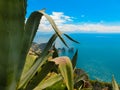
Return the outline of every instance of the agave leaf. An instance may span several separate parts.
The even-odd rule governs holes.
[[[80,43],[69,36],[70,35],[64,34],[67,38],[76,43],[80,44]]]
[[[24,28],[25,12],[25,6],[23,6],[23,3],[26,3],[23,0],[19,2],[15,0],[14,1],[10,1],[0,0],[0,89],[3,90],[14,90],[16,86],[17,80],[20,78],[18,77],[17,76],[18,72],[17,68],[19,64],[20,58],[19,59],[21,50],[23,36]]]
[[[24,39],[24,42],[28,49],[29,51],[29,47],[30,47],[35,36],[39,25],[42,17],[43,15],[44,14],[37,12],[39,11],[36,11],[32,13],[29,17],[25,25]],[[44,9],[43,10],[39,10],[43,12],[46,10]]]
[[[118,84],[117,83],[113,75],[112,78],[112,85],[113,89],[111,90],[119,90]]]
[[[20,63],[18,68],[19,70],[20,73],[23,68],[23,64],[24,66],[26,56],[32,43],[34,37],[36,33],[41,19],[42,16],[43,15],[37,12],[33,12],[28,19],[25,26],[24,36],[23,39],[24,37],[23,41],[23,45],[21,54],[21,58]]]
[[[49,55],[45,55],[47,56],[43,58],[44,57],[40,58],[38,58],[40,59],[36,61],[36,63],[31,67],[29,71],[22,76],[20,81],[19,84],[18,89],[20,89],[24,87],[25,87],[25,84],[26,86],[29,82],[38,71],[38,69],[41,69],[42,65],[46,62],[44,61],[47,61],[48,57],[50,57],[51,53],[47,54]],[[43,59],[44,62],[40,63],[37,63],[38,61],[41,62],[39,60],[41,60],[42,61]]]
[[[72,61],[73,70],[75,68],[77,60],[78,54],[78,50],[77,50],[73,57],[71,63]]]
[[[53,57],[54,58],[55,58],[59,56],[58,53],[57,49],[56,48],[54,43],[53,48],[53,52],[54,50]]]
[[[59,74],[52,74],[52,76],[51,76],[47,79],[42,81],[38,86],[38,87],[35,88],[35,90],[42,90],[55,84],[59,82],[63,79],[61,75]]]
[[[32,90],[45,78],[50,71],[54,68],[55,64],[56,63],[50,61],[46,63],[45,63],[43,67],[41,69],[37,74],[37,75],[34,76],[30,82],[26,87],[26,90]]]
[[[52,60],[53,61],[58,65],[60,65],[58,67],[62,76],[63,76],[63,78],[68,89],[69,90],[73,90],[73,84],[74,86],[73,79],[73,69],[72,64],[69,58],[67,57],[59,57]]]
[[[0,33],[0,88],[3,90],[5,90],[5,86],[6,88],[5,84],[9,82],[7,82],[8,77],[7,79],[8,75],[7,71],[9,70],[9,65],[8,67],[9,63],[8,64],[9,58],[8,59],[9,54],[9,43],[10,45],[9,40],[9,34],[5,31],[4,31]],[[13,75],[12,74],[14,73],[10,74],[9,72],[10,78],[8,79],[12,79]],[[14,62],[13,65],[15,65]],[[0,30],[1,32],[1,28]],[[13,62],[12,60],[11,62]],[[11,68],[13,68],[12,66]]]
[[[62,33],[58,28],[53,19],[48,15],[44,12],[43,11],[39,11],[39,13],[43,14],[47,19],[50,23],[53,28],[60,39],[64,44],[64,45],[68,47],[68,46],[62,37],[61,38]]]
[[[37,12],[33,12],[28,19],[25,26],[24,40],[24,42],[25,44],[28,49],[29,49],[29,48],[31,45],[33,40],[38,28],[41,18],[43,15],[40,13],[36,11]]]
[[[41,54],[41,57],[38,57],[35,63],[34,64],[26,74],[22,76],[18,87],[19,89],[26,85],[32,78],[38,70],[39,69],[40,69],[42,65],[46,62],[48,58],[51,54],[52,53],[51,51],[48,55],[48,51],[52,46],[53,42],[56,40],[57,36],[55,33],[50,39],[47,44],[45,48]]]

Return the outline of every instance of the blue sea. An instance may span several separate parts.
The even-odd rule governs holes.
[[[69,35],[76,40],[80,42],[80,44],[77,44],[71,41],[63,36],[67,43],[70,48],[74,48],[74,50],[73,52],[69,52],[67,47],[64,46],[62,42],[58,39],[57,39],[55,43],[57,48],[65,48],[65,52],[59,52],[60,56],[69,56],[71,59],[72,57],[77,49],[78,49],[79,53],[78,56],[77,63],[76,67],[79,68],[83,69],[89,75],[90,79],[94,80],[98,80],[107,82],[111,82],[112,75],[114,75],[114,76],[118,83],[120,83],[120,48],[120,34],[114,33],[74,33],[70,34],[69,32],[68,36]],[[47,42],[49,38],[50,38],[52,34],[48,33],[42,33],[38,32],[34,40],[34,41],[39,43],[43,43]]]

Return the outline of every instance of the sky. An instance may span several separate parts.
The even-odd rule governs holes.
[[[44,8],[46,8],[46,13],[52,17],[60,30],[64,32],[93,32],[108,33],[106,32],[113,33],[120,33],[120,0],[28,0],[27,14],[26,17],[28,18],[31,12],[38,10],[40,10]],[[47,20],[43,17],[40,25],[38,31],[48,32],[52,31],[52,28]]]

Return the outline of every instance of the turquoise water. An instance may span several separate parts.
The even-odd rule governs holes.
[[[65,39],[69,46],[70,47],[74,48],[74,52],[68,52],[68,50],[61,42],[60,43],[58,38],[56,42],[56,47],[59,48],[65,48],[65,52],[60,52],[60,53],[61,56],[68,55],[71,59],[76,49],[78,49],[79,53],[77,63],[77,67],[80,68],[81,68],[87,72],[91,79],[97,79],[103,81],[107,81],[105,82],[111,81],[111,78],[113,74],[118,82],[120,83],[120,69],[119,71],[120,65],[119,66],[120,60],[120,34],[109,34],[87,33],[78,33],[76,34],[69,34],[71,37],[80,42],[80,44],[77,44],[72,42],[66,38]],[[35,41],[40,43],[44,42],[48,42],[47,41],[50,36],[50,34],[42,34],[38,33],[35,39]]]

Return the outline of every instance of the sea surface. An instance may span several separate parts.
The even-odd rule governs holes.
[[[116,33],[76,33],[70,34],[69,32],[68,36],[69,35],[76,40],[80,42],[80,44],[77,44],[71,41],[65,37],[63,36],[67,43],[70,48],[73,48],[72,51],[69,51],[69,49],[63,45],[63,44],[58,38],[55,43],[57,48],[61,50],[59,53],[61,57],[62,56],[69,56],[71,59],[72,57],[77,49],[78,49],[79,53],[78,56],[77,63],[76,67],[85,70],[88,75],[89,75],[90,79],[97,80],[99,80],[107,82],[111,82],[112,75],[114,75],[115,78],[118,83],[120,83],[120,34]],[[38,32],[34,40],[35,42],[39,43],[43,43],[47,42],[49,38],[50,38],[52,34],[48,33],[42,33]],[[64,51],[62,51],[63,50],[64,48]]]

